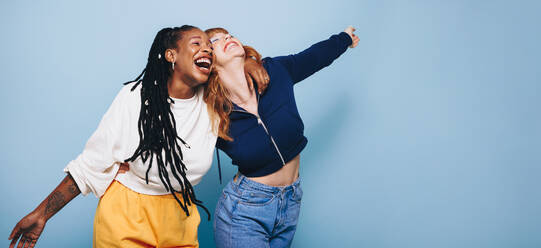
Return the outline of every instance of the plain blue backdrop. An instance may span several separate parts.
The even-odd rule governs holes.
[[[0,6],[0,80],[1,84],[0,161],[3,169],[1,177],[0,236],[4,247],[8,245],[7,237],[18,220],[36,207],[64,176],[62,168],[79,154],[123,83],[136,77],[144,67],[152,40],[161,27],[190,24],[205,28],[220,26],[227,28],[246,44],[253,46],[265,56],[276,56],[297,52],[353,24],[361,40],[358,47],[349,50],[334,63],[296,86],[297,105],[304,121],[309,142],[301,157],[304,198],[294,247],[541,247],[541,148],[541,62],[541,2],[537,1],[298,1],[178,1],[1,1]],[[91,195],[77,198],[49,221],[37,247],[91,247],[92,225],[97,199]],[[224,184],[219,185],[216,164],[197,187],[197,194],[212,211]],[[213,247],[212,227],[203,214],[199,234],[201,247]],[[237,171],[226,157],[222,157],[225,182]]]

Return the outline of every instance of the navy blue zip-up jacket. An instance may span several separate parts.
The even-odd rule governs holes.
[[[219,138],[216,146],[223,151],[232,159],[232,163],[238,166],[241,173],[248,177],[258,177],[268,175],[278,170],[289,161],[296,157],[304,148],[307,143],[307,139],[304,135],[304,126],[298,112],[294,96],[293,85],[332,63],[337,58],[347,50],[348,46],[352,44],[352,40],[347,33],[343,32],[315,44],[298,54],[263,59],[263,65],[270,77],[270,83],[264,95],[258,95],[258,110],[259,116],[253,115],[233,103],[233,110],[230,116],[230,135],[234,140],[230,142]]]

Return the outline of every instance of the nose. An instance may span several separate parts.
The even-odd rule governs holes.
[[[231,35],[230,34],[226,34],[225,39],[226,41],[230,39],[231,39]]]
[[[203,45],[201,50],[206,53],[211,55],[212,53],[213,47],[212,49],[212,44],[208,43],[204,43],[204,45]]]

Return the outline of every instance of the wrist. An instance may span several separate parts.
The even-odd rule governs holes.
[[[36,219],[37,219],[41,220],[45,222],[51,217],[46,215],[44,210],[41,206],[37,206],[39,207],[37,208],[29,214],[31,216]]]

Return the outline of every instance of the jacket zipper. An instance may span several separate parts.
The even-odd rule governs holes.
[[[266,125],[264,123],[261,119],[259,115],[255,115],[247,111],[243,110],[231,110],[234,111],[246,113],[252,115],[256,117],[259,125],[261,125],[266,133],[270,138],[278,154],[284,166],[286,164],[284,159],[274,139],[270,134],[267,129]],[[259,96],[258,99],[259,101]],[[259,107],[259,104],[258,105]]]

